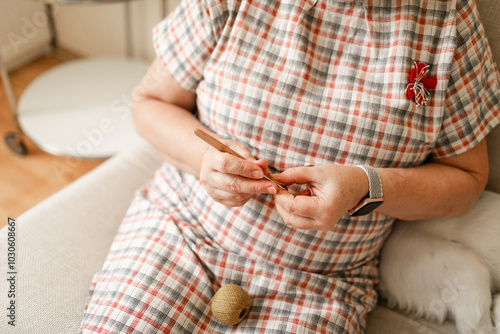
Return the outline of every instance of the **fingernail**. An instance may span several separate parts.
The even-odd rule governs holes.
[[[263,173],[262,171],[254,171],[252,174],[254,178],[258,179],[262,178],[264,174]]]
[[[267,190],[268,193],[274,195],[278,192],[277,191],[274,187],[268,187]]]

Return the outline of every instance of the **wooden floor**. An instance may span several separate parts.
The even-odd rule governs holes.
[[[0,145],[0,228],[6,224],[9,217],[15,218],[25,211],[65,186],[80,176],[99,165],[104,160],[87,160],[63,158],[50,155],[40,150],[26,138],[23,139],[28,149],[28,154],[24,156],[18,156],[11,152],[5,144],[4,137],[6,133],[15,130],[12,116],[2,82],[0,86],[0,134],[2,138]],[[60,58],[53,57],[43,57],[11,73],[10,79],[17,102],[22,92],[32,80],[45,71],[63,62]]]

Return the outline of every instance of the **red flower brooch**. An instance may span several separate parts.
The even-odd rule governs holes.
[[[410,73],[409,79],[410,83],[406,86],[406,91],[408,98],[412,99],[416,102],[417,106],[426,105],[430,94],[429,90],[434,89],[437,84],[437,79],[434,77],[426,77],[429,67],[423,63],[418,63],[414,62],[414,65]]]

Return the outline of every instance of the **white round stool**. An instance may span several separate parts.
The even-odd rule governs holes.
[[[117,58],[83,58],[60,65],[46,72],[34,80],[22,94],[18,107],[18,119],[24,133],[39,147],[45,151],[55,155],[82,158],[105,158],[135,144],[140,138],[134,130],[131,112],[131,94],[146,72],[149,64],[137,60]]]

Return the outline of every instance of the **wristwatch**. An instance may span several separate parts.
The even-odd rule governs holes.
[[[376,169],[371,166],[365,165],[355,165],[362,169],[366,174],[368,178],[369,184],[369,192],[368,196],[360,201],[354,208],[349,210],[350,216],[360,216],[365,215],[370,213],[378,207],[383,203],[383,196],[382,185],[380,177]]]

